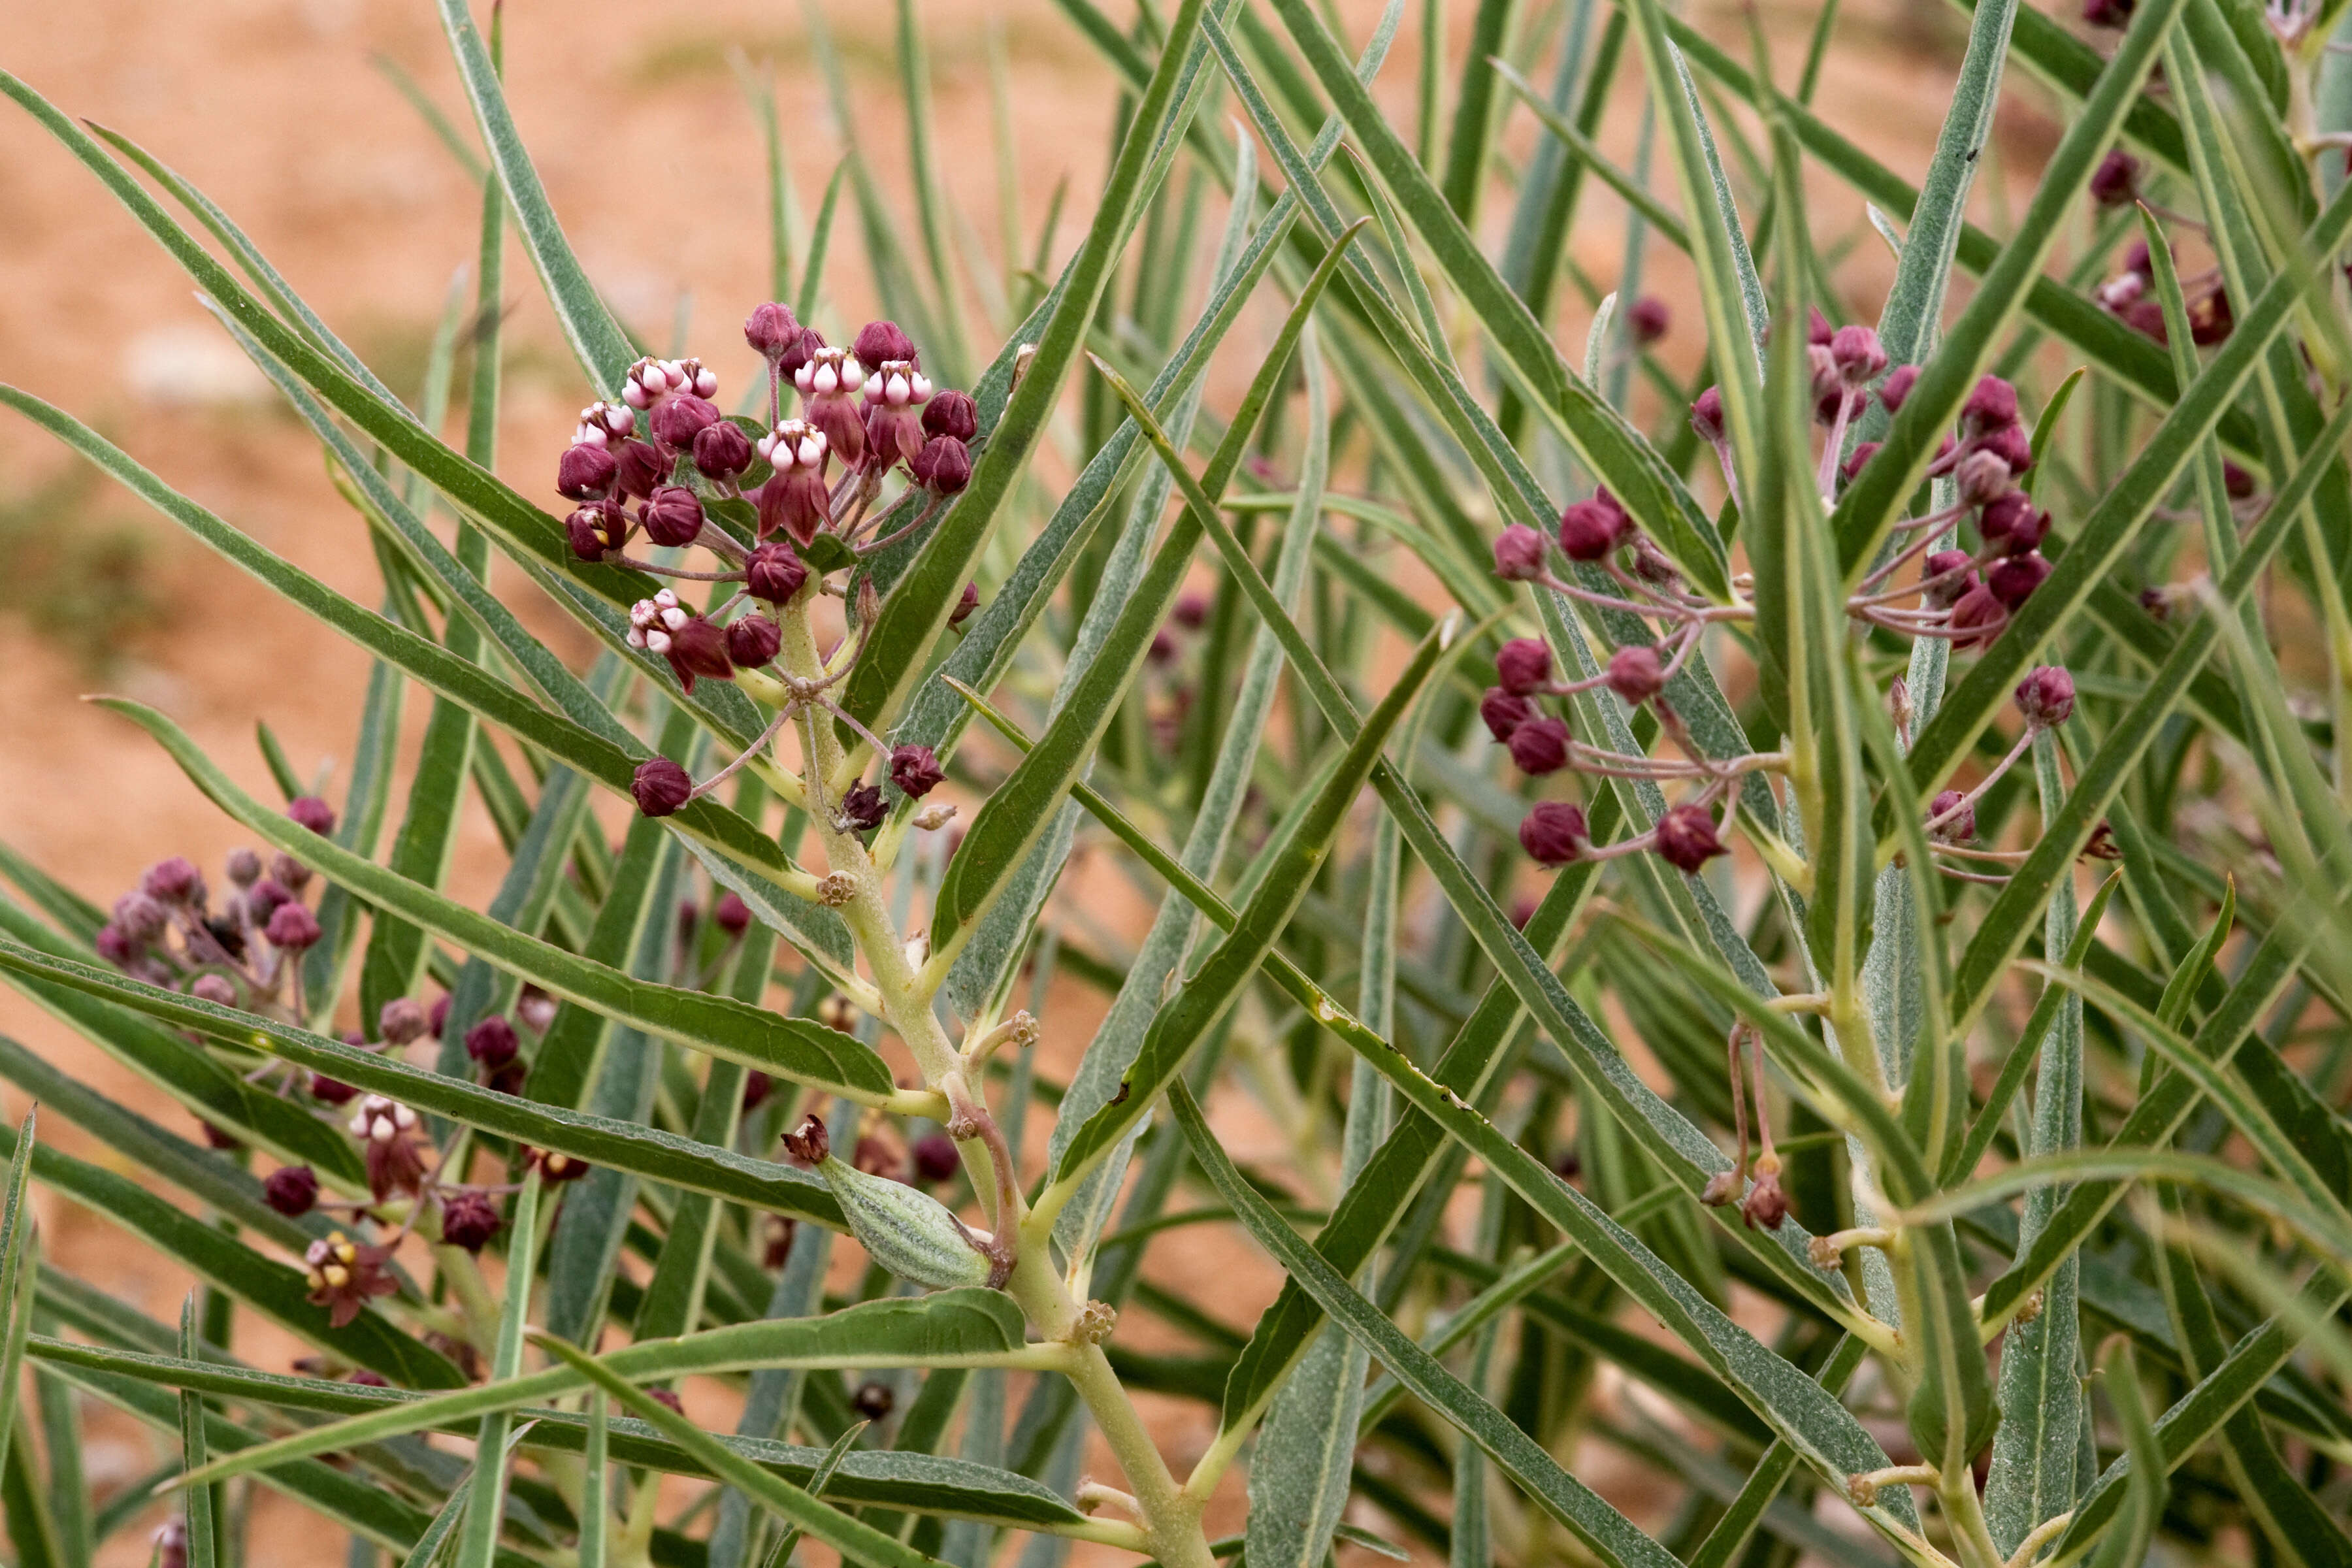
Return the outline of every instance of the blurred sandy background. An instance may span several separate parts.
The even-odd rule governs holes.
[[[92,899],[110,900],[156,858],[182,852],[212,871],[236,837],[155,747],[76,699],[86,690],[126,691],[166,709],[249,786],[268,793],[252,728],[266,718],[302,770],[348,752],[365,670],[363,658],[10,418],[0,430],[0,792],[8,841]],[[63,108],[131,135],[221,203],[314,306],[398,390],[414,388],[452,275],[474,252],[477,187],[374,62],[394,61],[471,134],[432,6],[424,0],[86,0],[74,5],[10,6],[0,61]],[[810,212],[841,153],[800,11],[789,5],[517,0],[507,11],[508,90],[552,197],[593,276],[641,335],[666,345],[681,310],[732,400],[751,365],[737,323],[765,293],[766,238],[759,136],[726,61],[730,43],[774,67],[799,199]],[[376,576],[362,527],[325,481],[317,449],[192,300],[188,280],[76,163],[12,105],[0,109],[0,376],[76,412],[208,507],[345,592],[373,604]],[[1032,240],[1056,181],[1071,182],[1054,265],[1077,242],[1106,160],[1114,82],[1049,0],[924,0],[950,199],[992,247],[997,213],[985,49],[995,28],[1010,58],[1023,223]],[[1826,118],[1916,181],[1947,101],[1961,22],[1940,0],[1848,0],[1818,100]],[[586,394],[517,245],[509,243],[507,384],[499,467],[510,482],[552,509],[551,464]],[[905,137],[886,4],[825,5],[858,110],[860,142],[886,189],[904,194]],[[45,1195],[41,1209],[49,1256],[152,1312],[168,1317],[184,1288],[97,1222]],[[99,1088],[190,1131],[189,1118],[3,989],[0,1026],[58,1056]],[[1850,192],[1822,182],[1811,219],[1824,247],[1851,241],[1847,307],[1871,317],[1891,265]],[[1998,216],[1997,185],[2024,191],[2055,121],[2013,103],[2002,118],[1979,211]],[[1234,1321],[1270,1297],[1278,1277],[1255,1255],[1204,1238],[1170,1247],[1171,1262],[1227,1270]],[[1584,270],[1612,287],[1622,246],[1622,205],[1591,184],[1572,246]],[[845,200],[829,271],[836,341],[865,317],[857,234]],[[1666,358],[1686,368],[1699,353],[1685,270],[1656,246],[1648,286],[1675,307]],[[452,879],[459,896],[484,897],[503,863],[478,809]],[[1402,124],[1412,114],[1414,28],[1405,28],[1379,87]],[[1640,109],[1631,55],[1602,144],[1629,161]],[[1785,77],[1793,74],[1811,6],[1767,5]],[[1721,0],[1701,0],[1694,18],[1745,58],[1738,14]],[[316,1543],[270,1529],[257,1539],[268,1562],[314,1561]],[[1086,1034],[1066,1017],[1041,1068],[1065,1075]],[[94,1484],[148,1462],[126,1445],[93,1450]],[[1579,356],[1590,310],[1565,288],[1559,340]],[[1227,350],[1217,387],[1246,376],[1259,321]],[[1204,1414],[1167,1408],[1171,1447],[1208,1437]],[[585,641],[544,615],[533,622],[572,653]],[[85,1153],[89,1141],[53,1121],[44,1136]],[[1360,39],[1378,6],[1354,0],[1345,8]],[[1522,112],[1506,143],[1523,153],[1533,134]],[[1451,6],[1457,58],[1472,5]],[[1484,216],[1491,236],[1507,213],[1498,195]],[[426,704],[411,698],[411,741]]]

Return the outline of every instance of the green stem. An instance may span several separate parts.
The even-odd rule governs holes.
[[[1019,1256],[1004,1287],[1045,1340],[1070,1343],[1075,1353],[1065,1370],[1123,1469],[1142,1516],[1139,1521],[1152,1555],[1171,1568],[1213,1568],[1199,1509],[1184,1496],[1103,1352],[1080,1334],[1086,1316],[1052,1261],[1049,1228],[1032,1225],[1020,1198],[1017,1180],[997,1181],[996,1163],[979,1128],[957,1142],[977,1190],[1000,1193],[997,1238],[1017,1242]],[[963,1089],[963,1058],[948,1038],[932,1007],[930,994],[889,911],[881,873],[862,841],[829,820],[838,796],[829,796],[813,815],[825,851],[828,879],[840,877],[845,896],[837,906],[866,963],[884,1022],[906,1042],[929,1090]],[[792,677],[819,680],[824,673],[807,612],[818,591],[814,577],[782,610],[780,663]],[[805,778],[848,783],[847,761],[830,720],[817,710],[802,726]],[[776,770],[789,771],[780,752]]]

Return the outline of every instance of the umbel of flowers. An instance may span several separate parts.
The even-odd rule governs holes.
[[[700,611],[667,587],[629,609],[628,646],[662,658],[688,693],[701,679],[739,679],[777,706],[772,724],[749,750],[698,783],[673,759],[652,758],[638,768],[632,793],[641,811],[658,817],[682,809],[757,756],[794,718],[816,710],[863,731],[830,694],[852,669],[877,605],[859,605],[858,631],[822,658],[822,674],[785,674],[777,664],[785,639],[780,612],[816,593],[846,597],[854,564],[925,529],[970,481],[978,409],[968,393],[935,386],[908,335],[887,320],[866,324],[846,348],[833,346],[780,303],[766,303],[746,320],[744,339],[765,363],[765,422],[758,426],[720,416],[716,375],[698,360],[641,360],[628,371],[621,398],[585,408],[557,467],[557,490],[578,504],[565,522],[572,551],[582,561],[616,563],[680,583],[720,584],[725,596]],[[889,745],[864,733],[889,784],[908,799],[926,796],[944,776],[929,747]],[[880,826],[889,807],[881,783],[852,780],[815,805],[836,829],[864,833]],[[711,516],[711,501],[748,501],[756,525],[748,542]],[[714,563],[703,568],[630,553],[637,536],[667,552],[703,550]],[[954,617],[960,621],[977,603],[970,589]],[[950,814],[940,809],[919,819],[936,827]]]

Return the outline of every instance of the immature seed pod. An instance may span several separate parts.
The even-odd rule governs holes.
[[[899,1279],[935,1289],[977,1286],[1001,1288],[1010,1268],[989,1254],[973,1234],[946,1205],[912,1185],[860,1171],[833,1156],[824,1121],[812,1115],[784,1141],[789,1152],[813,1163],[835,1195],[852,1231],[876,1264]]]

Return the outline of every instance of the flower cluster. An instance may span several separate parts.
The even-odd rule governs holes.
[[[305,899],[313,873],[288,854],[278,854],[266,864],[257,851],[242,847],[228,855],[225,869],[231,891],[216,909],[201,870],[185,858],[173,857],[146,868],[137,888],[121,896],[93,940],[100,955],[141,980],[180,990],[216,1005],[299,1016],[301,1001],[301,955],[320,940],[322,928]],[[306,796],[290,803],[288,816],[322,837],[334,829],[335,814],[324,800]]]
[[[761,673],[760,694],[781,693],[774,721],[748,750],[699,784],[674,759],[651,757],[636,768],[631,793],[646,816],[674,815],[748,763],[794,718],[821,711],[860,731],[899,794],[919,799],[942,781],[943,769],[928,746],[891,746],[867,732],[827,694],[853,668],[879,606],[863,584],[855,635],[821,658],[825,673],[792,675],[777,667],[786,634],[779,617],[807,593],[848,594],[810,563],[850,563],[922,530],[970,480],[979,410],[969,394],[933,385],[912,340],[887,320],[867,323],[846,349],[832,345],[780,303],[761,304],[745,322],[745,341],[766,363],[766,424],[724,418],[712,402],[718,379],[699,360],[641,360],[627,374],[621,400],[587,408],[558,468],[558,490],[580,504],[565,524],[576,556],[682,581],[711,583],[731,592],[706,614],[665,587],[629,609],[627,646],[661,658],[688,693],[699,680]],[[869,832],[887,816],[882,784],[856,781],[832,803],[814,802],[837,831]],[[625,548],[637,531],[665,549],[703,548],[719,560],[716,569],[696,570],[630,557]],[[715,505],[749,502],[750,543],[712,513]],[[970,585],[950,623],[964,619],[978,604]],[[906,482],[886,503],[883,490],[894,471]],[[926,826],[943,824],[949,812],[925,813]],[[787,387],[798,405],[786,418]]]
[[[2099,285],[2094,296],[2099,306],[2136,331],[2161,344],[2168,340],[2164,306],[2154,292],[2155,272],[2152,253],[2145,239],[2132,241],[2124,253],[2123,269]],[[2234,326],[2234,314],[2218,267],[2179,280],[2192,342],[2200,348],[2226,341]],[[2137,180],[2137,163],[2119,151],[2111,154],[2100,172],[2115,180]]]
[[[1947,437],[1928,472],[1954,481],[1956,503],[1897,524],[1897,532],[1914,541],[1870,574],[1848,603],[1849,614],[1861,622],[1911,636],[1949,638],[1957,648],[1979,648],[1995,639],[2053,570],[2039,547],[2050,530],[2050,517],[2016,481],[2035,461],[2012,384],[1994,374],[1983,375],[1963,405],[1958,437]],[[1982,544],[1977,552],[1936,547],[1939,538],[1963,519],[1972,520]],[[1884,585],[1901,568],[1925,555],[1919,580],[1890,590]],[[1900,602],[1916,596],[1916,607],[1899,608]]]

